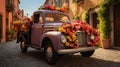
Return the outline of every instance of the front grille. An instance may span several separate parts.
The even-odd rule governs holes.
[[[78,32],[76,32],[77,39],[78,39],[80,47],[81,46],[87,46],[86,42],[87,44],[87,36],[86,32],[80,31]]]

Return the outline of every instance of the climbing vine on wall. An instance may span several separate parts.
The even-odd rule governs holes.
[[[89,23],[89,19],[90,15],[89,16],[90,11],[94,8],[89,8],[85,13],[84,18],[83,16],[83,20],[87,22],[88,23]]]
[[[110,6],[116,3],[119,3],[120,1],[120,0],[105,0],[105,1],[99,4],[99,8],[100,8],[98,12],[98,18],[100,22],[99,26],[100,34],[102,35],[100,35],[102,39],[110,38],[111,28],[110,15]]]

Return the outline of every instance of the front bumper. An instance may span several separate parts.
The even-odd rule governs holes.
[[[99,47],[93,46],[95,47],[80,47],[76,49],[64,49],[58,50],[58,54],[71,54],[79,52],[85,52],[97,49]]]

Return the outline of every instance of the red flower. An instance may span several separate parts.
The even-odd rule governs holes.
[[[88,42],[86,43],[90,46],[94,46],[95,44],[92,42]]]
[[[100,38],[99,36],[95,36],[95,40],[94,38],[93,42],[97,42],[101,39]]]

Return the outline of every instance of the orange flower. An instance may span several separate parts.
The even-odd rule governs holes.
[[[79,46],[79,42],[76,38],[75,43],[78,47]]]
[[[61,32],[66,33],[66,31],[63,27],[59,27],[59,29],[57,29]]]
[[[27,31],[27,27],[23,24],[22,23],[21,30],[22,31],[26,32]]]
[[[72,37],[74,34],[73,32],[69,32],[68,35]]]
[[[51,11],[52,10],[55,10],[55,6],[50,6]]]
[[[61,9],[57,7],[56,10],[59,11]]]
[[[74,42],[76,39],[76,37],[73,33],[72,38]]]
[[[69,33],[71,32],[70,28],[66,28],[66,32]]]
[[[71,43],[67,42],[66,41],[65,46],[70,46],[70,44]]]
[[[70,43],[72,40],[70,36],[69,36],[67,36],[67,38],[69,41]]]

